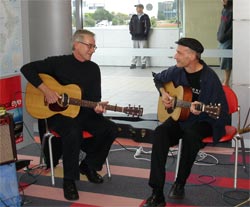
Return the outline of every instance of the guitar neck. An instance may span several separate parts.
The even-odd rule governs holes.
[[[162,98],[159,98],[158,105],[158,118],[160,122],[163,122],[171,116],[174,121],[180,120],[182,121],[187,119],[189,117],[190,113],[190,109],[192,102],[192,91],[190,87],[185,87],[180,85],[176,87],[175,86],[173,82],[169,82],[165,84],[164,83],[164,88],[170,95],[173,98],[172,103],[172,107],[166,109],[166,108],[162,102]],[[221,109],[221,105],[220,104],[216,104],[212,105],[213,104],[206,105],[202,103],[198,103],[194,106],[197,111],[206,112],[211,118],[218,119],[220,114]]]
[[[176,107],[186,108],[190,108],[191,106],[191,102],[181,100],[177,100],[176,103]],[[199,104],[195,106],[195,109],[199,111],[204,111],[204,105],[203,104]]]
[[[180,100],[177,99],[176,102],[176,107],[186,108],[190,108],[191,104],[191,102]]]
[[[70,98],[69,100],[69,104],[75,105],[83,107],[91,108],[95,108],[98,104],[98,102],[94,102],[90,101],[77,99],[73,98]],[[121,112],[124,112],[124,107],[122,107],[114,105],[106,105],[106,110]]]

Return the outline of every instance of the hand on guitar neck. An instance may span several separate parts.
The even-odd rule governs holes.
[[[158,119],[160,122],[164,122],[167,118],[171,117],[175,120],[186,120],[188,117],[190,112],[196,115],[198,115],[202,112],[208,113],[207,114],[211,117],[217,119],[219,118],[221,108],[220,104],[208,105],[195,101],[196,102],[192,102],[192,92],[190,88],[181,86],[175,87],[173,83],[174,82],[169,82],[165,84],[164,83],[164,88],[161,88],[160,91],[162,95],[159,99],[158,104]]]
[[[176,107],[175,104],[176,102],[174,97],[170,96],[170,94],[164,90],[164,91],[160,92],[162,93],[162,102],[166,109],[174,109]],[[190,102],[190,112],[194,114],[195,115],[199,115],[201,113],[202,103],[201,103],[197,101],[193,102]]]
[[[175,98],[171,96],[168,92],[166,92],[164,88],[162,88],[160,89],[162,96],[162,102],[166,109],[172,108],[173,110],[176,106],[175,105]],[[190,102],[190,112],[196,115],[199,115],[201,112],[202,107],[202,103],[201,103],[197,101],[193,102]]]
[[[143,112],[143,108],[139,106],[138,107],[134,106],[123,107],[116,105],[109,105],[107,101],[97,102],[86,100],[82,100],[82,90],[78,85],[74,84],[62,85],[58,82],[52,77],[46,74],[39,74],[40,78],[43,80],[43,84],[40,85],[38,89],[28,82],[26,88],[25,102],[27,111],[29,114],[35,118],[41,119],[48,118],[56,114],[60,114],[74,118],[77,116],[80,110],[80,107],[92,108],[98,113],[102,113],[108,110],[116,112],[121,112],[131,116],[136,117],[142,116]]]
[[[200,102],[196,101],[194,102],[192,102],[190,106],[190,112],[194,114],[195,115],[199,115],[202,111],[202,105],[204,105]]]
[[[106,113],[106,108],[109,102],[108,101],[105,101],[97,103],[96,107],[94,109],[95,112],[99,114],[104,113]]]
[[[46,85],[43,82],[38,88],[43,92],[44,96],[44,101],[46,104],[47,105],[56,103],[62,99],[64,97],[60,95],[55,91],[51,89]],[[109,102],[107,101],[101,101],[103,102],[98,102],[94,108],[94,111],[99,114],[104,113],[106,113],[106,106],[107,106]]]

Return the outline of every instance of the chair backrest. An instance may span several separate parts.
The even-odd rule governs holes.
[[[233,90],[229,87],[227,86],[223,86],[223,88],[227,101],[229,110],[229,114],[231,114],[238,111],[238,100],[237,96]]]

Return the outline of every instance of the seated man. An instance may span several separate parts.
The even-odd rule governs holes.
[[[57,132],[60,136],[62,140],[63,167],[64,171],[64,178],[63,183],[64,197],[69,200],[75,200],[79,199],[78,191],[74,182],[80,178],[79,172],[86,175],[90,182],[99,183],[103,183],[103,178],[96,172],[101,170],[113,142],[117,135],[117,127],[115,123],[107,119],[101,114],[105,112],[105,107],[109,102],[101,102],[101,76],[99,66],[90,60],[96,49],[95,40],[95,34],[90,31],[84,30],[78,30],[74,33],[72,42],[73,48],[72,54],[60,56],[49,57],[45,59],[29,63],[22,67],[21,71],[25,77],[32,85],[40,90],[44,94],[45,100],[48,104],[56,103],[61,97],[56,91],[52,90],[50,85],[46,85],[39,75],[41,73],[47,74],[55,78],[61,85],[76,84],[81,88],[83,94],[81,98],[98,103],[95,108],[81,108],[79,114],[74,118],[60,114],[56,114],[47,119],[49,128]],[[82,144],[83,139],[82,134],[83,129],[89,132],[95,137],[90,142]],[[82,146],[87,153],[79,168],[79,154]]]
[[[192,95],[190,103],[190,113],[186,120],[174,120],[171,116],[155,129],[151,157],[151,168],[149,180],[149,184],[152,189],[152,194],[147,200],[143,207],[153,207],[166,205],[164,194],[165,175],[166,175],[165,169],[169,148],[178,144],[180,138],[183,140],[179,170],[177,177],[168,195],[169,198],[180,199],[184,198],[185,193],[184,188],[186,181],[190,174],[194,162],[199,151],[204,145],[201,139],[213,135],[215,144],[225,133],[225,126],[228,116],[228,108],[226,98],[220,81],[215,72],[201,59],[201,55],[204,49],[202,45],[198,40],[191,38],[181,38],[177,42],[177,47],[175,57],[177,64],[159,73],[154,75],[154,82],[162,97],[162,102],[165,108],[169,109],[173,108],[173,99],[165,88],[165,84],[171,82],[176,86],[184,86],[190,88],[190,94]],[[206,104],[221,104],[221,111],[219,119],[211,118],[206,112],[201,112],[199,106],[201,103]]]

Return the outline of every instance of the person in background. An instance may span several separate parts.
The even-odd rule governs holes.
[[[189,97],[191,98],[189,112],[188,116],[183,120],[174,120],[171,116],[164,121],[155,129],[154,133],[151,158],[151,164],[149,180],[149,185],[152,189],[152,195],[148,198],[143,206],[148,207],[165,206],[166,204],[164,193],[164,188],[166,172],[165,166],[170,147],[177,145],[182,138],[181,158],[177,177],[169,192],[168,197],[174,199],[183,199],[185,195],[184,187],[189,176],[194,162],[200,149],[204,147],[202,139],[208,136],[213,136],[215,144],[225,133],[225,125],[228,118],[228,106],[222,85],[216,73],[201,59],[201,55],[204,49],[201,43],[195,39],[186,37],[180,39],[176,42],[177,46],[176,53],[174,57],[176,61],[176,65],[169,68],[157,74],[153,74],[155,84],[161,96],[162,103],[166,109],[172,110],[174,98],[170,96],[169,92],[165,87],[166,83],[172,82],[176,88],[178,86],[186,87],[190,89]],[[199,107],[202,102],[205,105],[221,103],[221,111],[218,119],[211,117],[208,113],[200,111]]]
[[[219,48],[222,49],[232,49],[233,40],[232,42],[233,34],[233,0],[222,0],[223,6],[224,7],[222,10],[221,15],[221,19],[217,34],[217,40],[218,40],[220,44]],[[220,66],[223,71],[224,69],[224,78],[223,85],[225,85],[229,86],[231,84],[229,84],[232,68],[232,58],[221,58],[221,62]]]
[[[42,73],[47,74],[55,78],[61,85],[76,84],[82,89],[82,99],[90,101],[97,102],[96,107],[92,108],[81,107],[79,114],[74,118],[69,117],[61,114],[57,114],[47,118],[48,127],[60,135],[62,142],[63,166],[63,183],[64,197],[68,200],[78,200],[79,196],[75,181],[80,179],[80,173],[86,175],[90,182],[99,184],[103,182],[103,177],[96,172],[101,170],[114,140],[117,136],[117,127],[115,123],[109,120],[102,115],[105,111],[105,107],[109,102],[101,102],[101,76],[99,66],[90,60],[96,49],[95,38],[95,34],[90,31],[84,29],[75,31],[73,36],[72,47],[72,54],[66,55],[49,57],[45,59],[29,63],[25,65],[21,68],[21,72],[30,83],[44,94],[45,101],[49,104],[56,103],[61,97],[56,91],[52,90],[50,85],[45,84],[38,74]],[[83,129],[89,132],[94,136],[92,139],[82,139],[82,133]],[[85,159],[79,164],[79,155],[81,148],[86,154]]]
[[[131,35],[133,43],[133,48],[147,48],[148,46],[148,41],[149,33],[151,26],[151,24],[149,16],[143,12],[144,6],[141,4],[137,4],[139,5],[135,5],[137,13],[132,16],[130,21],[129,24],[129,31]],[[135,56],[132,58],[132,62],[130,68],[131,69],[135,69],[137,64],[138,64],[140,58],[139,56]],[[144,69],[146,68],[147,58],[146,56],[142,56],[141,59],[141,68]]]

